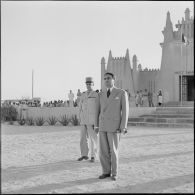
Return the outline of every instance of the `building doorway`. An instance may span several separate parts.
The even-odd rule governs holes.
[[[183,76],[182,77],[182,101],[194,101],[195,97],[194,96],[194,75],[185,75]],[[179,99],[181,102],[181,76],[179,76]]]
[[[194,76],[187,76],[187,101],[194,101],[195,97],[194,99]]]

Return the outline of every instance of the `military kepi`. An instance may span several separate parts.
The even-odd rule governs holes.
[[[94,82],[92,77],[86,77],[85,82],[88,83],[93,83]]]

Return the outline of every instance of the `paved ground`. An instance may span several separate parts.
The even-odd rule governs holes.
[[[129,127],[128,134],[121,136],[120,148],[119,171],[119,177],[117,181],[113,181],[109,178],[100,181],[98,177],[101,173],[101,167],[99,161],[92,163],[88,161],[82,162],[75,161],[80,156],[79,147],[79,127],[47,126],[39,127],[19,126],[3,125],[2,126],[1,144],[2,148],[1,162],[2,174],[1,183],[2,193],[16,194],[29,193],[125,193],[123,192],[131,193],[194,193],[194,129],[169,128]]]

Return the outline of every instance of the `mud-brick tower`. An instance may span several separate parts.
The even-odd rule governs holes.
[[[194,21],[193,17],[190,17],[190,10],[187,8],[185,11],[185,20],[183,17],[175,26],[178,30],[174,31],[169,12],[167,12],[166,23],[164,30],[162,31],[164,38],[164,42],[160,44],[162,48],[162,54],[160,71],[158,81],[158,89],[162,89],[163,95],[163,102],[177,101],[181,101],[181,90],[182,92],[182,101],[194,101]],[[182,41],[182,32],[186,38],[187,36],[188,44],[184,44]],[[181,85],[181,79],[182,81],[182,88]]]

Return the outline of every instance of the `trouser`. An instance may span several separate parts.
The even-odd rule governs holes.
[[[149,107],[154,107],[153,101],[151,100],[149,100]]]
[[[117,175],[118,171],[118,150],[120,135],[120,133],[105,132],[101,131],[99,133],[99,146],[100,164],[101,162],[102,170],[103,174],[108,174]]]
[[[92,125],[82,125],[81,128],[80,144],[81,156],[87,156],[89,155],[89,151],[91,152],[91,157],[97,157],[97,149],[98,137],[93,128]],[[90,144],[89,143],[88,141],[90,140]],[[89,150],[89,145],[90,145],[90,149]]]

